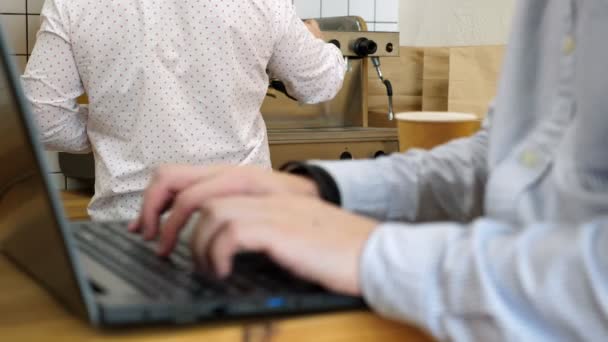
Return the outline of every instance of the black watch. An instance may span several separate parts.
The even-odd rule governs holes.
[[[332,203],[338,206],[341,206],[341,199],[338,187],[332,176],[324,169],[318,166],[305,163],[306,162],[289,162],[280,168],[281,171],[308,178],[315,182],[316,185],[321,198],[328,202]]]

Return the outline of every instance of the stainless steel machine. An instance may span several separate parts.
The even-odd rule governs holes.
[[[262,112],[268,127],[271,155],[273,167],[278,167],[286,162],[294,160],[371,158],[398,151],[398,142],[396,129],[374,128],[368,126],[368,66],[371,61],[379,74],[378,82],[383,82],[387,87],[387,100],[389,104],[388,118],[392,120],[392,87],[389,81],[384,79],[381,72],[379,58],[399,56],[399,34],[390,32],[368,32],[364,20],[359,17],[318,18],[325,40],[338,46],[348,63],[348,69],[342,89],[334,99],[328,102],[314,105],[306,105],[300,104],[279,91],[272,89],[262,108]]]
[[[358,16],[317,19],[326,40],[339,47],[348,63],[348,69],[342,89],[334,100],[314,105],[300,104],[285,93],[280,80],[271,80],[268,95],[261,109],[268,128],[272,165],[276,168],[289,161],[315,159],[349,159],[372,158],[398,151],[398,142],[396,129],[374,128],[368,126],[368,68],[371,61],[379,76],[378,82],[383,82],[387,88],[387,100],[389,104],[388,118],[392,116],[392,87],[389,81],[384,79],[380,69],[380,57],[399,57],[399,34],[390,32],[368,32],[365,21]],[[91,155],[72,155],[63,153],[58,157],[62,172],[68,177],[86,180],[94,180],[94,163]]]

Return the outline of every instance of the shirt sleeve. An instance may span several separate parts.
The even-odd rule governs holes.
[[[39,129],[42,141],[47,149],[52,150],[76,153],[83,153],[90,151],[90,145],[87,134],[86,125],[88,112],[86,107],[78,105],[76,100],[84,91],[72,50],[67,18],[60,7],[62,5],[56,0],[47,0],[41,13],[41,26],[37,36],[37,40],[22,80],[26,96],[30,103]]]
[[[608,248],[608,216],[594,218],[579,226],[549,222],[520,227],[488,219],[481,219],[468,226],[448,223],[439,223],[413,226],[395,223],[387,223],[378,228],[365,247],[361,267],[361,281],[365,298],[374,309],[390,318],[415,323],[429,330],[438,338],[462,341],[490,341],[499,340],[522,341],[583,341],[600,340],[608,336]]]
[[[313,163],[325,169],[333,178],[338,185],[342,206],[346,209],[382,220],[407,221],[413,222],[447,220],[462,222],[469,222],[482,214],[485,186],[487,179],[487,150],[489,118],[478,133],[471,137],[457,140],[429,151],[413,150],[405,154],[399,153],[373,160],[337,161],[314,161]]]
[[[268,65],[268,70],[271,76],[280,80],[284,83],[289,94],[304,103],[317,103],[329,100],[336,96],[342,85],[346,70],[346,63],[339,49],[335,46],[313,36],[296,13],[293,4],[285,4],[284,17],[279,21],[285,24],[280,26],[284,28],[279,31],[273,54]]]

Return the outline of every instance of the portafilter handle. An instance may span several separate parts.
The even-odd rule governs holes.
[[[374,56],[370,58],[380,79],[385,86],[387,91],[388,103],[388,120],[390,121],[394,120],[393,97],[393,90],[392,85],[390,81],[384,78],[381,70],[381,66],[379,57]]]

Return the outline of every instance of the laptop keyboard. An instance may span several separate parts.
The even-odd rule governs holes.
[[[140,236],[128,232],[125,223],[112,223],[88,222],[86,223],[75,223],[73,231],[81,250],[150,297],[173,299],[177,297],[207,297],[253,295],[270,295],[286,293],[313,293],[322,291],[320,287],[297,279],[260,254],[244,254],[236,256],[233,262],[233,273],[226,279],[221,281],[210,276],[195,272],[189,248],[182,243],[178,244],[174,253],[166,259],[160,258],[155,254],[156,243],[142,241]]]

